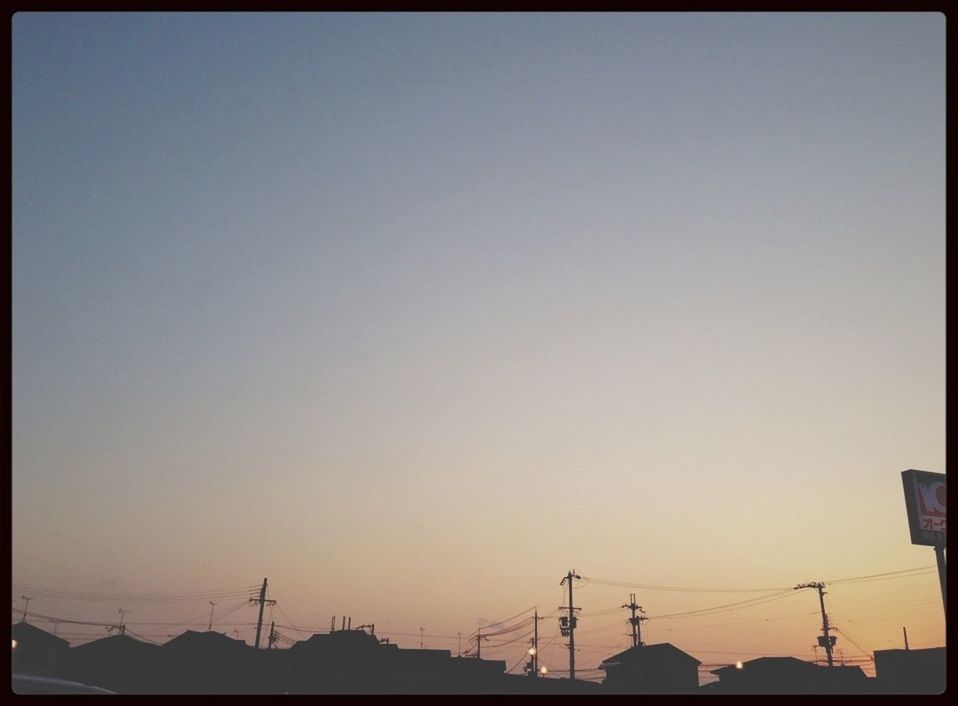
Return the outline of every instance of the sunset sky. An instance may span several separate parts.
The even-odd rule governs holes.
[[[934,13],[854,14],[280,14],[18,13],[13,19],[13,608],[77,621],[114,621],[122,607],[133,630],[160,642],[197,619],[205,630],[209,600],[184,593],[219,590],[220,629],[252,641],[255,610],[239,592],[268,578],[276,623],[328,628],[332,616],[348,615],[405,647],[457,648],[481,625],[538,605],[543,663],[558,672],[569,665],[554,615],[566,596],[558,581],[571,569],[593,580],[576,582],[581,670],[628,646],[625,604],[632,591],[652,619],[642,626],[646,642],[671,642],[711,666],[774,653],[811,658],[821,623],[815,591],[802,589],[750,608],[671,618],[658,616],[733,603],[797,585],[935,566],[933,550],[909,543],[900,472],[911,467],[945,473],[945,17]],[[913,647],[944,645],[944,622],[936,572],[923,571],[828,586],[826,604],[846,659],[901,645],[904,625]],[[482,655],[517,663],[528,644],[490,640]],[[649,590],[598,581],[703,589],[770,589],[751,593]],[[105,628],[59,624],[58,632],[99,637]],[[107,598],[66,600],[68,590]],[[169,600],[136,603],[147,592]]]

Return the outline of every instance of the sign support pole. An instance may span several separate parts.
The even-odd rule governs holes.
[[[943,606],[947,618],[946,593],[946,567],[944,551],[944,546],[940,544],[936,544],[934,547],[936,556]]]

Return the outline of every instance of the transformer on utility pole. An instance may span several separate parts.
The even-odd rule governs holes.
[[[634,647],[643,645],[641,638],[641,630],[640,625],[641,621],[649,620],[644,616],[644,611],[642,607],[636,604],[635,599],[635,595],[633,592],[630,596],[630,603],[621,605],[621,607],[631,609],[631,617],[628,621],[632,627],[632,646]],[[637,616],[636,611],[643,613],[643,615]]]
[[[805,588],[813,588],[817,589],[820,601],[822,620],[822,629],[823,635],[818,637],[818,645],[825,648],[829,668],[834,666],[833,657],[833,647],[836,641],[836,637],[829,634],[829,626],[828,617],[825,611],[824,602],[824,583],[820,582],[812,582],[796,585],[793,590]]]
[[[568,616],[563,616],[560,620],[560,629],[562,636],[568,636],[569,640],[570,668],[569,667],[570,680],[575,680],[575,655],[574,632],[577,623],[575,612],[580,609],[573,606],[573,579],[582,579],[573,569],[560,581],[560,585],[565,585],[568,581],[569,600],[568,607],[560,606],[559,610],[568,610]]]

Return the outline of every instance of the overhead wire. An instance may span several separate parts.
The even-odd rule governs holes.
[[[633,588],[650,591],[706,593],[756,593],[783,590],[791,587],[741,588],[714,588],[658,585],[633,583],[588,577],[583,579],[597,584],[618,587]]]
[[[736,610],[752,607],[784,598],[790,595],[795,595],[793,589],[787,589],[773,594],[757,597],[727,604],[698,609],[667,614],[655,615],[649,616],[650,620],[672,619],[680,617],[709,615],[722,612],[729,612]]]
[[[531,630],[524,634],[512,639],[505,642],[487,645],[485,649],[495,649],[507,646],[528,638],[535,632]]]
[[[116,594],[70,591],[63,591],[46,589],[21,585],[15,586],[15,590],[30,593],[32,597],[85,602],[118,603],[146,605],[155,604],[159,605],[181,603],[202,602],[214,599],[226,599],[252,595],[253,590],[248,588],[200,592],[191,592],[160,594]]]
[[[481,626],[474,631],[469,636],[470,639],[476,635],[480,631],[492,627],[503,625],[531,611],[536,610],[537,606],[533,606],[513,616],[497,622],[487,623]]]
[[[902,570],[862,576],[828,580],[824,581],[825,584],[839,584],[866,581],[885,577],[889,577],[910,574],[921,571],[928,573],[935,572],[927,570],[936,570],[936,566],[928,565],[930,566],[918,567]],[[925,575],[923,574],[913,574],[916,575]]]

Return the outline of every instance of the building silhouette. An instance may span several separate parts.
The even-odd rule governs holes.
[[[506,661],[453,656],[449,650],[401,648],[362,630],[341,630],[311,636],[285,649],[255,649],[244,642],[214,631],[186,631],[159,647],[121,633],[71,648],[66,640],[22,621],[13,626],[13,672],[60,678],[128,694],[572,694],[582,693],[637,694],[715,693],[720,694],[939,694],[945,690],[945,648],[914,650],[885,650],[875,652],[876,679],[868,679],[859,666],[823,666],[792,657],[762,657],[711,671],[719,679],[698,689],[699,660],[668,643],[632,647],[604,659],[599,668],[606,673],[602,683],[506,673]]]
[[[263,680],[258,660],[254,660],[254,650],[244,642],[214,631],[199,632],[188,630],[159,647],[151,664],[147,687],[151,693],[208,694],[258,693],[259,687]]]
[[[62,663],[71,646],[67,641],[21,620],[12,626],[12,640],[16,642],[16,647],[12,651],[12,671],[26,673],[42,676],[55,676],[62,670]]]
[[[876,675],[876,691],[880,693],[942,694],[946,688],[946,647],[935,648],[879,650],[874,652]]]
[[[106,637],[73,647],[67,653],[61,673],[65,678],[88,684],[93,684],[120,693],[147,693],[154,661],[157,655],[158,646],[137,640],[124,634]]]
[[[639,693],[652,694],[693,693],[699,689],[698,668],[700,661],[669,643],[647,645],[637,645],[603,660],[599,668],[605,671],[606,675],[602,685],[606,691],[616,693]]]
[[[762,657],[742,663],[742,667],[728,666],[711,671],[720,678],[718,682],[708,686],[709,690],[718,693],[745,694],[824,694],[871,693],[872,683],[858,666],[822,666],[792,657]]]

